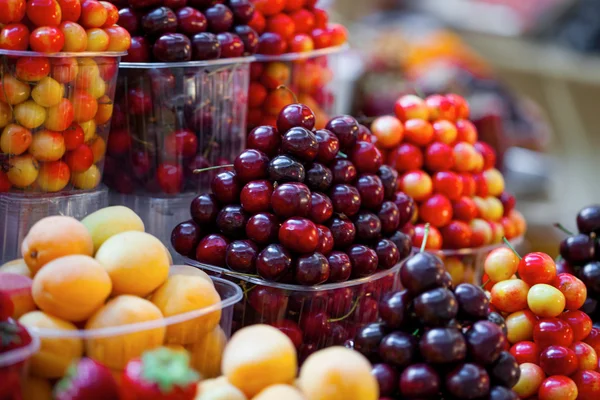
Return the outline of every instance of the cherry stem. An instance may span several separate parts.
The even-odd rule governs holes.
[[[502,239],[505,244],[509,247],[519,259],[520,261],[522,258],[519,254],[515,249],[508,239],[505,237],[502,238]]]
[[[565,234],[570,235],[574,235],[574,233],[570,231],[566,228],[560,223],[555,223],[554,226],[555,227],[559,229],[565,233]]]
[[[491,282],[491,279],[488,278],[481,286],[480,284],[480,288],[484,289],[486,285],[490,282]]]
[[[336,153],[340,156],[340,157],[345,158],[347,159],[348,157],[345,153],[341,152]]]
[[[414,336],[418,335],[418,334],[420,330],[420,328],[417,328],[412,334],[412,336]]]
[[[360,300],[362,297],[362,295],[360,295],[355,301],[350,311],[346,314],[341,317],[332,319],[328,319],[328,322],[338,322],[343,320],[349,317],[356,309]]]
[[[277,90],[282,89],[287,90],[292,95],[294,102],[295,103],[299,103],[298,99],[296,95],[290,88],[285,85],[280,85],[276,88]]]
[[[228,168],[234,167],[234,164],[226,164],[224,165],[214,166],[200,169],[196,169],[192,172],[195,174],[201,173],[203,172],[217,169]]]
[[[430,229],[430,225],[428,222],[425,226],[425,231],[422,244],[421,245],[420,249],[420,253],[424,252],[425,250],[429,234]]]

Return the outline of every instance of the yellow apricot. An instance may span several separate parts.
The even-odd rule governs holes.
[[[198,341],[185,347],[190,352],[191,362],[191,366],[200,373],[203,378],[213,378],[218,377],[221,373],[221,361],[223,352],[227,342],[227,338],[220,326],[216,326],[212,331],[206,334]]]

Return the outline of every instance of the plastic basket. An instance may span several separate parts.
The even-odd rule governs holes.
[[[113,110],[113,102],[120,59],[125,53],[104,52],[60,53],[47,54],[43,53],[0,50],[2,65],[0,69],[0,161],[0,192],[69,192],[75,190],[92,190],[101,183],[107,139]]]

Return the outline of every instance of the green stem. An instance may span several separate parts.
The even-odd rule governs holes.
[[[192,172],[195,174],[201,173],[207,171],[218,169],[234,167],[234,165],[232,164],[225,164],[227,165],[222,165],[209,167],[200,169],[196,169]]]
[[[426,246],[429,234],[430,229],[430,225],[428,222],[425,226],[425,231],[422,244],[421,245],[420,251],[421,253],[425,251]]]
[[[565,233],[565,234],[570,235],[574,235],[574,233],[570,231],[566,228],[560,223],[555,223],[554,226],[555,227],[559,229]]]
[[[332,319],[329,319],[328,322],[338,322],[343,320],[347,318],[355,311],[362,296],[361,294],[355,301],[351,309],[348,313],[341,317]]]
[[[483,289],[490,281],[491,283],[491,279],[488,278],[488,279],[479,287]]]
[[[414,336],[418,335],[418,334],[420,330],[418,327],[412,334],[412,336]]]
[[[505,237],[502,238],[502,239],[506,245],[510,248],[519,259],[520,261],[522,258],[519,254],[515,249],[508,239]]]

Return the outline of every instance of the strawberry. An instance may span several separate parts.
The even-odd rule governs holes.
[[[94,360],[87,358],[83,358],[69,367],[65,376],[56,385],[54,391],[54,398],[57,400],[119,400],[118,386],[111,372],[108,368]]]
[[[10,296],[5,291],[0,291],[0,321],[4,321],[11,317],[14,311],[14,305],[12,301]]]
[[[31,343],[32,339],[26,329],[21,324],[11,319],[4,321],[0,321],[0,354],[7,352],[11,350],[26,346]]]
[[[197,372],[190,368],[188,354],[182,352],[178,352],[165,348],[160,348],[143,354],[141,358],[132,360],[126,365],[123,375],[121,390],[121,400],[191,400],[195,398],[199,376]]]

